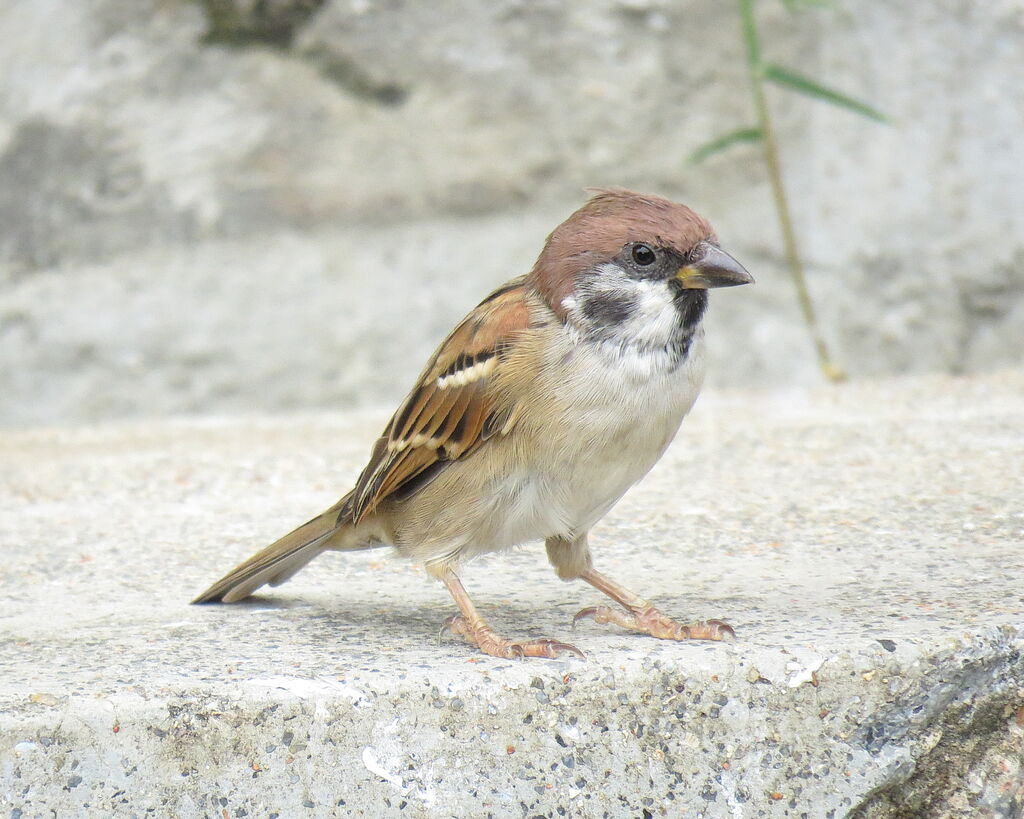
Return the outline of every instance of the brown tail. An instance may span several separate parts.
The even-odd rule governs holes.
[[[353,526],[342,510],[349,499],[347,495],[329,509],[258,552],[217,581],[191,602],[197,604],[217,602],[232,603],[243,599],[265,584],[276,586],[289,579],[315,557],[327,548],[356,549],[379,545],[360,542],[356,537],[346,543],[344,538],[332,537]]]

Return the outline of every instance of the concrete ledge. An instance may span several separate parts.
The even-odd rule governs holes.
[[[587,623],[570,633],[571,614],[597,599],[587,587],[559,583],[535,547],[472,565],[463,578],[484,611],[503,632],[572,638],[589,660],[497,662],[448,637],[437,644],[437,626],[452,608],[442,589],[383,553],[325,556],[287,585],[252,603],[229,607],[188,607],[187,599],[235,561],[331,501],[350,483],[385,413],[263,419],[210,419],[0,434],[0,816],[360,816],[1011,816],[1024,804],[1024,603],[1020,575],[1024,522],[1024,373],[1006,372],[968,379],[920,378],[787,393],[712,393],[704,396],[662,464],[610,514],[593,536],[598,565],[679,617],[724,617],[738,629],[733,644],[668,644]]]

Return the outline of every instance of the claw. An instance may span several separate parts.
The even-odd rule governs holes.
[[[579,620],[594,616],[595,620],[600,607],[593,606],[595,607],[589,607],[582,609],[573,616],[572,623],[572,627],[574,630]]]
[[[586,655],[574,645],[547,638],[542,638],[531,642],[545,645],[551,649],[554,653],[554,657],[560,656],[561,653],[571,654],[582,660],[586,660]]]
[[[726,622],[716,619],[713,619],[706,621],[706,625],[714,627],[721,632],[720,640],[727,638],[732,639],[736,638],[735,630]]]
[[[446,631],[450,631],[456,633],[453,627],[458,615],[454,615],[447,617],[441,624],[437,636],[437,644],[440,645]]]

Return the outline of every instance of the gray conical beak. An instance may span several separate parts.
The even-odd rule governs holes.
[[[694,259],[688,264],[680,268],[675,275],[685,289],[701,289],[736,286],[755,282],[749,273],[737,260],[717,246],[707,241],[701,241],[693,253]]]

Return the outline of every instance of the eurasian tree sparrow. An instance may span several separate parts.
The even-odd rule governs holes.
[[[324,550],[358,550],[392,545],[403,555],[421,563],[448,588],[461,612],[446,624],[486,653],[503,658],[581,653],[572,645],[548,639],[513,641],[497,635],[478,613],[456,573],[457,566],[475,556],[543,538],[549,560],[562,580],[582,579],[612,598],[623,610],[602,606],[583,609],[575,619],[588,616],[661,638],[721,640],[733,630],[720,620],[679,624],[593,568],[587,537],[589,530],[660,458],[697,397],[704,375],[704,317],[710,288],[751,283],[747,270],[720,248],[710,225],[691,209],[658,197],[603,189],[552,232],[530,274],[508,281],[485,298],[444,340],[376,443],[355,487],[332,507],[251,557],[203,592],[194,603],[239,601],[264,584],[280,585]]]

